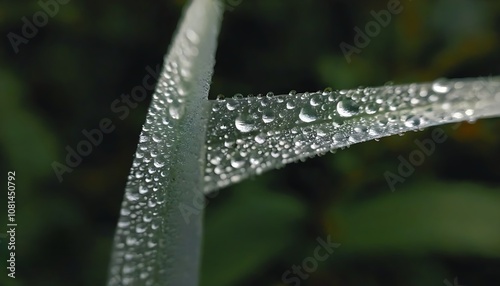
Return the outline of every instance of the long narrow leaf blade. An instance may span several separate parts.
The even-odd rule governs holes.
[[[208,192],[240,181],[252,175],[282,166],[286,164],[357,143],[436,125],[462,121],[471,121],[485,117],[500,116],[500,77],[485,79],[442,80],[430,83],[393,86],[336,91],[327,90],[318,92],[273,96],[237,98],[213,101],[211,105],[212,112],[208,127],[207,142],[207,153],[205,169],[205,191]]]
[[[140,138],[138,147],[128,179],[120,217],[115,236],[111,261],[109,285],[198,285],[198,274],[199,270],[202,212],[187,220],[179,208],[183,204],[192,205],[196,198],[202,198],[203,182],[203,171],[200,162],[204,155],[205,128],[208,115],[207,95],[214,62],[214,57],[221,16],[221,8],[216,0],[193,0],[184,13],[169,52],[166,56],[163,69]]]

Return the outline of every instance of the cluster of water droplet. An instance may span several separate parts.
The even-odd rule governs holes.
[[[170,164],[165,164],[174,160],[175,151],[172,147],[178,135],[175,131],[179,120],[185,115],[186,101],[186,84],[191,78],[191,66],[192,58],[199,54],[195,44],[199,41],[197,34],[191,30],[187,30],[183,37],[177,39],[180,43],[175,43],[177,49],[172,49],[160,78],[140,137],[138,146],[128,180],[115,238],[111,276],[109,285],[155,285],[157,277],[150,277],[154,275],[161,277],[165,267],[159,266],[167,260],[164,251],[158,245],[165,237],[165,229],[163,225],[168,191],[165,185],[170,169]]]
[[[328,88],[323,91],[299,93],[292,91],[287,95],[274,96],[270,93],[265,96],[253,96],[245,98],[239,94],[231,98],[217,100],[212,102],[212,113],[208,128],[207,139],[207,157],[205,169],[205,191],[210,191],[239,181],[249,176],[296,161],[361,142],[443,123],[466,120],[473,121],[478,114],[480,106],[491,101],[495,94],[491,92],[492,84],[485,80],[448,81],[443,79],[431,83],[394,86],[388,84],[384,87],[334,91]],[[495,89],[498,93],[498,81]]]

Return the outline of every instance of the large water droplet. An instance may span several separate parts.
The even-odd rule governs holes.
[[[321,104],[321,97],[319,93],[317,93],[313,95],[312,96],[310,100],[310,104],[313,106],[317,106]]]
[[[337,105],[337,111],[341,117],[350,117],[358,114],[359,112],[359,107],[354,101],[345,99],[340,101],[339,101]]]
[[[292,98],[291,100],[287,101],[286,106],[287,109],[294,109],[296,106],[296,104]]]
[[[242,113],[236,118],[235,123],[236,128],[240,131],[244,133],[250,132],[254,130],[256,128],[255,125],[255,121],[251,115],[247,113]]]
[[[315,121],[317,119],[317,115],[315,111],[315,110],[310,107],[305,107],[301,109],[299,115],[299,119],[304,122],[306,122],[306,123]]]

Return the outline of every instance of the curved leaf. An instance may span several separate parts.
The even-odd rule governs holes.
[[[221,15],[220,3],[215,0],[194,0],[186,9],[170,50],[165,59],[164,67],[144,125],[127,184],[120,217],[116,231],[111,262],[109,285],[197,285],[198,281],[202,212],[197,212],[195,216],[188,221],[184,218],[181,206],[196,204],[200,198],[203,204],[203,174],[199,159],[204,157],[204,136],[208,111],[206,102],[210,79],[213,69],[215,50]]]
[[[240,181],[252,175],[283,166],[283,165],[357,143],[436,125],[450,123],[500,115],[500,77],[486,79],[439,80],[431,83],[415,84],[335,91],[328,90],[308,93],[246,98],[237,97],[211,102],[212,113],[208,124],[207,145],[207,156],[205,168],[205,191],[208,192]]]

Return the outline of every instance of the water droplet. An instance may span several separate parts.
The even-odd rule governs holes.
[[[139,200],[139,195],[137,193],[129,191],[128,192],[127,190],[126,195],[127,200],[133,202]]]
[[[227,110],[231,111],[236,109],[239,105],[239,102],[235,100],[230,99],[228,100],[227,101],[226,106]]]
[[[265,143],[266,139],[266,135],[263,133],[259,133],[261,134],[256,135],[254,139],[255,139],[255,140],[258,144],[262,144]]]
[[[293,109],[297,106],[296,105],[293,99],[288,101],[287,100],[286,107],[288,109]]]
[[[406,127],[416,127],[420,125],[420,117],[416,116],[417,115],[413,115],[406,119],[405,124]]]
[[[139,188],[139,193],[142,194],[146,194],[148,192],[148,188],[146,186],[140,185]]]
[[[130,221],[126,220],[119,219],[121,220],[118,223],[118,227],[123,228],[128,227],[130,225]]]
[[[263,112],[262,119],[264,122],[265,123],[271,123],[275,118],[274,112],[272,110],[268,109]]]
[[[369,135],[374,136],[378,136],[384,132],[382,131],[384,131],[382,127],[378,126],[373,126],[369,128],[368,133]]]
[[[231,166],[234,168],[240,168],[244,165],[245,161],[243,157],[238,154],[239,155],[234,156],[231,160]]]
[[[432,84],[432,90],[437,93],[445,93],[449,91],[450,90],[450,86],[446,84],[446,81],[441,79],[436,81]]]
[[[306,122],[306,123],[315,121],[317,119],[317,115],[315,111],[315,110],[310,107],[305,107],[300,110],[299,117],[301,121]]]
[[[164,166],[165,164],[164,162],[160,161],[159,160],[155,158],[154,162],[154,166],[157,168],[160,168]]]
[[[333,141],[337,143],[341,143],[346,139],[344,135],[341,133],[336,133],[335,135],[334,133],[332,140],[333,138]]]
[[[221,158],[218,156],[216,156],[210,159],[210,163],[214,165],[219,165],[221,161]]]
[[[143,221],[146,223],[148,223],[152,221],[152,217],[150,215],[146,214],[143,216]]]
[[[186,32],[186,36],[189,41],[194,44],[200,43],[199,42],[199,38],[198,34],[194,31],[190,29],[189,28]]]
[[[155,220],[154,218],[151,224],[151,228],[154,230],[158,229],[160,227],[161,221],[159,218],[155,218]]]
[[[317,106],[321,104],[321,96],[319,94],[314,94],[311,98],[310,100],[310,104],[313,106]]]
[[[304,143],[304,141],[305,143],[307,138],[306,136],[302,134],[298,134],[298,135],[294,137],[293,142],[294,140],[294,145],[297,147],[301,147]]]
[[[156,203],[156,199],[151,198],[153,199],[148,200],[148,207],[152,208],[156,206],[157,202]]]
[[[337,111],[341,117],[350,117],[358,114],[359,110],[359,107],[354,101],[345,99],[340,101],[339,101],[337,105]]]
[[[138,223],[140,224],[136,225],[136,233],[142,233],[146,231],[147,229],[147,225],[143,223]]]
[[[241,132],[245,133],[253,131],[256,127],[255,126],[255,121],[251,115],[247,113],[242,113],[236,118],[235,123],[236,128]]]
[[[377,104],[375,103],[371,103],[367,104],[365,108],[365,112],[368,114],[373,114],[377,112],[379,108]]]
[[[184,114],[185,110],[185,106],[178,103],[171,103],[169,107],[169,115],[170,115],[172,119],[176,119],[177,120],[181,118]]]
[[[131,246],[137,243],[137,239],[134,237],[130,237],[130,236],[126,238],[126,245]]]

